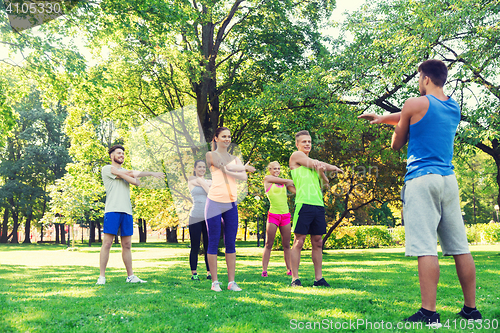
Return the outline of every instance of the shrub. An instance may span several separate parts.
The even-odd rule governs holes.
[[[483,225],[484,240],[489,243],[491,243],[500,242],[500,223],[489,223]]]
[[[405,244],[405,231],[404,226],[400,226],[393,228],[391,232],[393,241],[397,244],[400,245],[404,246]]]
[[[388,246],[393,245],[392,237],[387,228],[382,226],[358,226],[356,232],[356,244],[358,248],[377,248],[381,246]]]
[[[480,223],[482,224],[477,224],[466,226],[467,239],[469,243],[494,243],[500,241],[500,223]]]

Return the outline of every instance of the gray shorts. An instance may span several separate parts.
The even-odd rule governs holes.
[[[401,195],[403,203],[403,214],[405,230],[406,256],[437,256],[437,237],[439,237],[443,255],[456,255],[470,253],[460,206],[458,187],[455,175],[443,176],[436,174],[428,174],[407,181],[402,190]]]

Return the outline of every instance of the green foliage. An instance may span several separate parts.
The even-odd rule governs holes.
[[[466,232],[468,241],[471,245],[472,243],[481,244],[487,243],[489,244],[496,243],[500,242],[500,223],[482,223],[480,224],[470,225],[466,226]]]
[[[0,66],[0,74],[2,75],[0,78],[0,147],[5,143],[5,138],[8,132],[12,129],[15,124],[14,114],[13,113],[12,108],[8,103],[8,98],[9,90],[7,81],[4,75],[5,66]]]
[[[398,226],[393,228],[391,233],[394,241],[397,245],[401,245],[404,246],[405,244],[405,231],[404,226]]]
[[[469,151],[467,155],[463,153],[457,155],[454,159],[455,170],[459,187],[462,211],[466,214],[463,217],[466,224],[484,223],[497,220],[494,208],[497,199],[498,191],[498,185],[495,180],[496,168],[494,161],[491,160],[487,154],[476,148]]]
[[[18,115],[15,125],[6,138],[6,144],[0,153],[0,176],[2,180],[2,185],[0,189],[0,200],[4,203],[8,202],[14,224],[14,237],[13,242],[17,242],[17,220],[26,217],[25,231],[27,236],[25,242],[29,242],[29,233],[31,226],[31,220],[36,222],[45,214],[49,197],[47,188],[64,174],[66,164],[71,161],[68,152],[68,139],[63,132],[63,122],[67,111],[59,104],[49,104],[50,108],[43,105],[41,92],[30,86],[31,91],[12,107]]]

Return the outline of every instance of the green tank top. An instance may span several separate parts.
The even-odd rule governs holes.
[[[291,170],[292,179],[293,179],[296,190],[295,203],[299,205],[299,203],[312,205],[317,206],[324,206],[323,195],[321,189],[319,176],[316,170],[307,168],[303,166],[299,166],[301,167]]]
[[[268,191],[266,188],[266,194],[269,199],[270,203],[270,207],[269,212],[273,214],[285,214],[289,213],[289,209],[287,201],[287,193],[286,186],[278,186],[279,184],[272,183]]]

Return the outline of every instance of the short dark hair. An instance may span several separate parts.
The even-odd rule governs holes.
[[[431,59],[426,61],[419,65],[418,71],[425,76],[429,77],[434,84],[439,87],[443,87],[447,79],[448,69],[446,65],[443,61],[435,59]]]
[[[296,141],[297,141],[299,137],[303,135],[307,135],[310,136],[309,132],[306,130],[302,130],[298,132],[295,135],[295,137]]]
[[[118,144],[116,145],[115,145],[110,148],[109,147],[108,154],[110,155],[117,149],[123,149],[121,150],[125,151],[125,149],[122,145]]]

